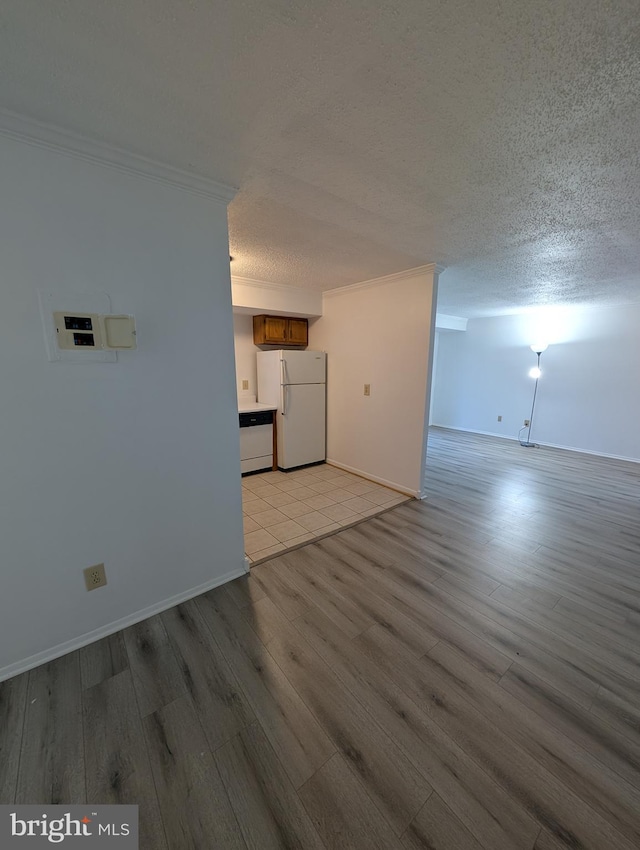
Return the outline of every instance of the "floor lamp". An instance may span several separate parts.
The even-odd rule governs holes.
[[[537,365],[529,371],[529,376],[535,378],[535,382],[534,389],[531,412],[529,421],[527,437],[526,441],[520,440],[521,447],[536,447],[536,444],[530,440],[537,393],[539,379],[541,375],[540,362],[541,354],[547,349],[548,345],[544,343],[535,343],[530,346],[531,350],[537,355]]]

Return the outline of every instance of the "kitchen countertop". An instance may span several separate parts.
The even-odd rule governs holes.
[[[263,411],[275,411],[278,406],[254,402],[248,402],[246,403],[239,403],[238,408],[239,413],[253,413]]]

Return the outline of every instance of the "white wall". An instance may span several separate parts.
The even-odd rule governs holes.
[[[237,393],[239,399],[257,396],[257,366],[256,353],[261,349],[253,344],[253,316],[244,314],[234,313],[234,331]],[[249,388],[246,392],[242,390],[242,379],[249,379]]]
[[[468,321],[467,318],[438,313],[436,315],[436,330],[447,330],[462,331],[466,330]]]
[[[255,314],[263,313],[281,315],[308,317],[322,315],[322,292],[273,283],[260,281],[232,276],[232,303],[236,311],[246,310]]]
[[[310,347],[328,352],[328,412],[327,437],[328,459],[332,462],[413,495],[422,493],[426,428],[430,390],[430,365],[437,284],[436,266],[427,267],[356,286],[325,293],[322,318],[315,322],[310,331]],[[363,396],[364,383],[371,383],[371,397]]]
[[[431,425],[433,421],[433,410],[435,394],[436,383],[434,379],[437,369],[439,345],[441,335],[436,326],[436,329],[433,335],[433,344],[432,365],[431,374],[430,397],[428,420],[428,424]]]
[[[0,300],[0,387],[1,399],[0,490],[0,679],[133,620],[243,570],[240,480],[226,212],[225,203],[113,168],[0,136]],[[114,311],[136,314],[139,350],[118,354],[118,363],[72,364],[47,361],[37,295],[37,290],[107,292]],[[84,588],[82,568],[104,561],[109,586],[87,594]]]
[[[622,307],[549,309],[531,314],[469,320],[466,333],[440,333],[431,422],[435,424],[515,438],[524,421],[530,414],[534,382],[527,374],[537,359],[528,346],[541,337],[552,343],[542,357],[542,370],[531,437],[534,441],[603,454],[640,460],[640,432],[637,426],[640,415],[640,305]],[[503,415],[502,423],[497,422],[497,415]]]

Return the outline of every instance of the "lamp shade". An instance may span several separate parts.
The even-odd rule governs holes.
[[[548,347],[548,343],[542,342],[531,344],[530,349],[536,354],[544,352]]]

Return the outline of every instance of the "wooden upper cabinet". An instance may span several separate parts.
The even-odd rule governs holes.
[[[253,331],[254,345],[292,345],[304,347],[308,346],[308,319],[263,315],[258,315],[253,317]]]
[[[286,317],[262,315],[258,315],[253,317],[254,339],[254,344],[269,344],[282,345],[287,343],[287,321]]]
[[[308,320],[303,318],[289,318],[287,321],[287,340],[288,344],[293,345],[308,346]]]

